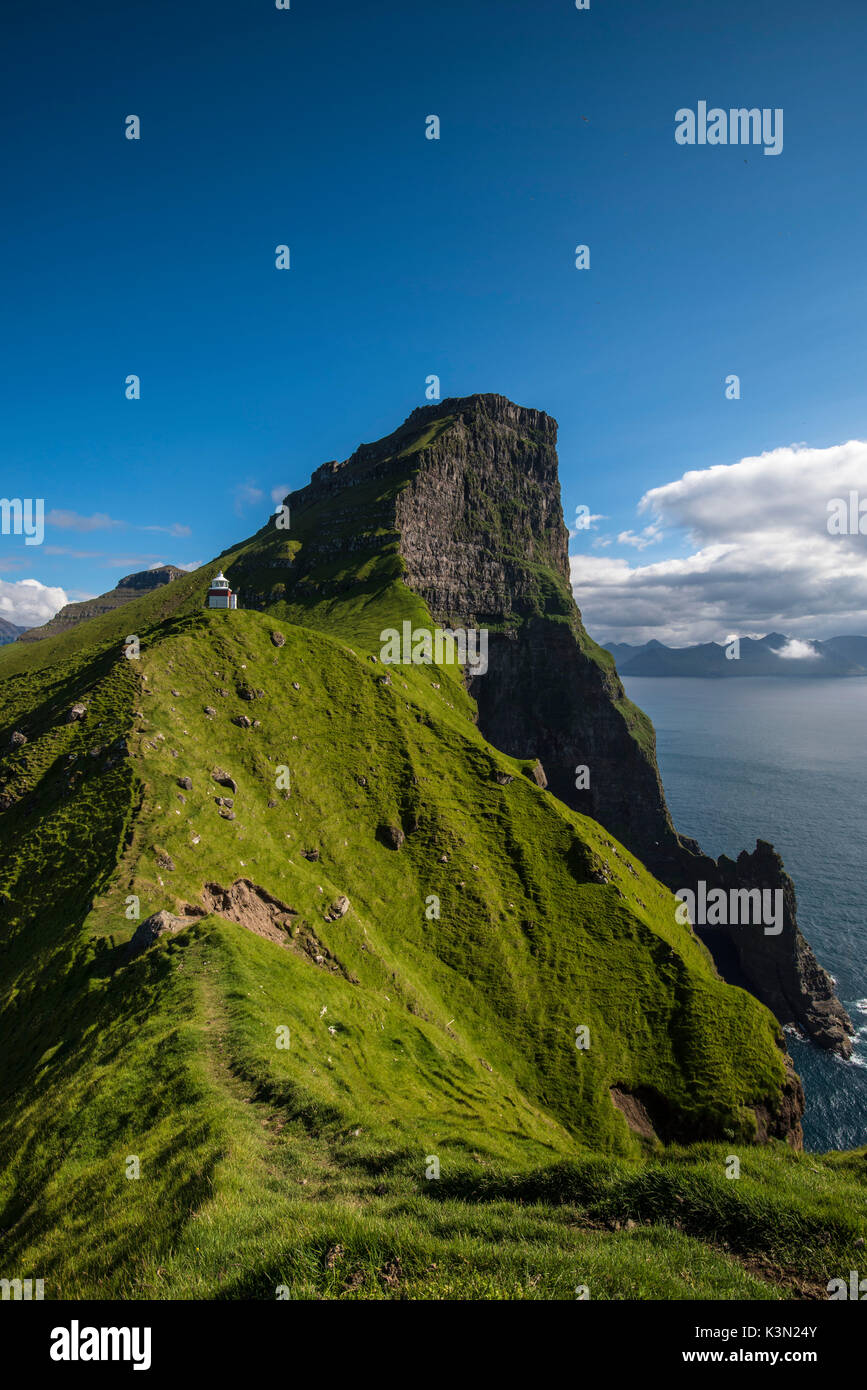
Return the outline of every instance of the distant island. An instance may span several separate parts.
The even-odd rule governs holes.
[[[771,633],[759,638],[742,638],[723,644],[713,642],[678,648],[669,647],[654,639],[642,645],[606,642],[605,648],[614,656],[619,673],[630,676],[719,678],[757,676],[792,677],[838,677],[867,675],[867,636],[835,636],[825,641],[791,638],[779,633]]]
[[[6,619],[0,617],[0,646],[16,641],[27,629],[23,626],[17,625]]]

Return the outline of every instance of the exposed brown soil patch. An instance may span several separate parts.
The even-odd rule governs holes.
[[[296,911],[248,879],[238,879],[227,889],[214,882],[206,883],[203,888],[202,903],[207,913],[214,913],[235,922],[253,932],[282,946],[288,946],[288,934],[291,930]]]
[[[618,1087],[610,1087],[611,1098],[614,1105],[624,1117],[631,1130],[644,1139],[653,1142],[661,1142],[645,1104],[638,1096]]]
[[[321,968],[342,975],[353,983],[357,982],[318,938],[307,922],[299,918],[297,911],[249,879],[238,879],[228,889],[212,881],[203,885],[202,906],[184,903],[183,910],[187,917],[199,917],[212,913],[231,921],[285,949],[293,950]]]

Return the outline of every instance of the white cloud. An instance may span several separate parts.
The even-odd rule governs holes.
[[[173,523],[166,525],[135,525],[125,521],[112,518],[108,514],[97,512],[88,517],[71,510],[53,508],[46,514],[46,524],[58,529],[85,533],[103,529],[126,528],[145,531],[160,532],[176,537],[185,537],[191,534],[190,526],[180,523]]]
[[[800,660],[821,658],[821,652],[810,642],[791,637],[782,648],[772,649],[774,654],[782,659],[795,659]]]
[[[67,547],[48,545],[44,545],[44,553],[52,555],[62,555],[78,559],[82,559],[101,558],[103,553],[98,551],[87,551],[71,549]]]
[[[0,616],[10,622],[25,627],[38,626],[46,622],[68,602],[67,594],[62,588],[46,586],[34,579],[27,579],[15,582],[0,581]]]
[[[103,513],[95,513],[89,517],[78,514],[74,511],[61,509],[50,509],[46,517],[46,524],[59,529],[83,532],[124,526],[126,523],[114,519]]]
[[[646,527],[638,534],[631,530],[620,532],[617,538],[618,544],[625,544],[642,550],[655,543],[659,543],[663,536],[662,528],[659,524],[655,523]]]
[[[192,533],[190,527],[184,524],[178,523],[173,523],[167,526],[151,525],[147,525],[136,528],[144,531],[161,532],[176,537],[189,537]]]
[[[264,492],[249,480],[245,483],[239,484],[234,488],[234,508],[236,515],[241,516],[249,507],[258,505],[264,499]]]
[[[124,569],[131,573],[158,567],[170,562],[162,555],[154,553],[147,554],[102,556],[101,568],[119,568]]]
[[[276,485],[270,489],[270,497],[275,506],[283,502],[284,498],[289,494],[290,488],[286,485]]]
[[[168,562],[162,560],[148,566],[148,570],[155,570],[163,568],[167,564],[171,564],[173,568],[187,572],[191,572],[201,567],[204,562],[197,562],[179,563],[174,561]]]
[[[825,637],[847,632],[867,632],[867,536],[831,536],[828,531],[828,505],[832,498],[846,498],[852,490],[867,498],[867,442],[851,441],[822,450],[797,444],[726,465],[687,472],[679,480],[647,492],[639,503],[638,512],[651,517],[646,531],[674,546],[686,534],[691,553],[642,565],[609,555],[579,554],[571,559],[573,588],[588,627],[599,640],[647,641],[651,636],[673,645],[720,639],[727,633],[763,633],[778,629],[798,637]]]

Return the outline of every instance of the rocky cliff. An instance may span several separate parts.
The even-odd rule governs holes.
[[[797,925],[795,889],[773,847],[760,841],[754,853],[715,863],[695,842],[677,834],[667,808],[655,758],[655,737],[649,721],[626,697],[612,660],[586,634],[570,588],[567,540],[559,490],[555,421],[538,411],[519,408],[500,396],[477,396],[415,411],[407,425],[452,416],[452,425],[424,453],[421,467],[397,499],[396,518],[409,585],[421,593],[439,622],[490,627],[489,671],[470,680],[485,737],[512,755],[540,757],[552,792],[606,826],[675,891],[704,882],[708,888],[781,890],[785,916],[781,933],[773,937],[755,924],[698,928],[723,974],[751,989],[785,1023],[796,1023],[819,1045],[850,1055],[852,1024],[836,997],[831,977],[822,969]],[[590,787],[577,789],[579,767],[586,767]]]
[[[522,408],[499,395],[476,395],[416,409],[398,431],[375,444],[362,445],[346,463],[328,462],[314,473],[309,486],[289,496],[293,532],[305,536],[299,550],[272,562],[285,570],[278,588],[294,600],[329,599],[358,588],[365,557],[394,552],[406,585],[423,599],[437,622],[448,627],[485,628],[489,633],[488,670],[469,678],[481,729],[490,742],[512,756],[540,758],[551,793],[604,825],[672,889],[780,890],[785,911],[781,932],[767,936],[760,925],[697,927],[724,977],[746,986],[786,1023],[795,1023],[820,1045],[849,1055],[852,1025],[797,924],[794,887],[772,847],[760,841],[754,853],[716,862],[673,827],[657,768],[653,725],[626,697],[612,656],[589,638],[571,592],[567,544],[559,487],[555,421],[538,410]],[[261,579],[237,567],[236,579],[254,604]]]

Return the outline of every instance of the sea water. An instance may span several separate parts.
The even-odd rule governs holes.
[[[658,760],[669,805],[678,830],[695,838],[715,857],[754,848],[757,837],[773,842],[796,886],[799,924],[820,962],[835,977],[839,995],[858,1030],[853,1058],[848,1062],[819,1049],[788,1030],[789,1047],[804,1084],[807,1101],[804,1129],[807,1148],[853,1148],[867,1143],[867,678],[812,679],[763,677],[720,679],[623,677],[628,696],[650,716],[656,728]]]

